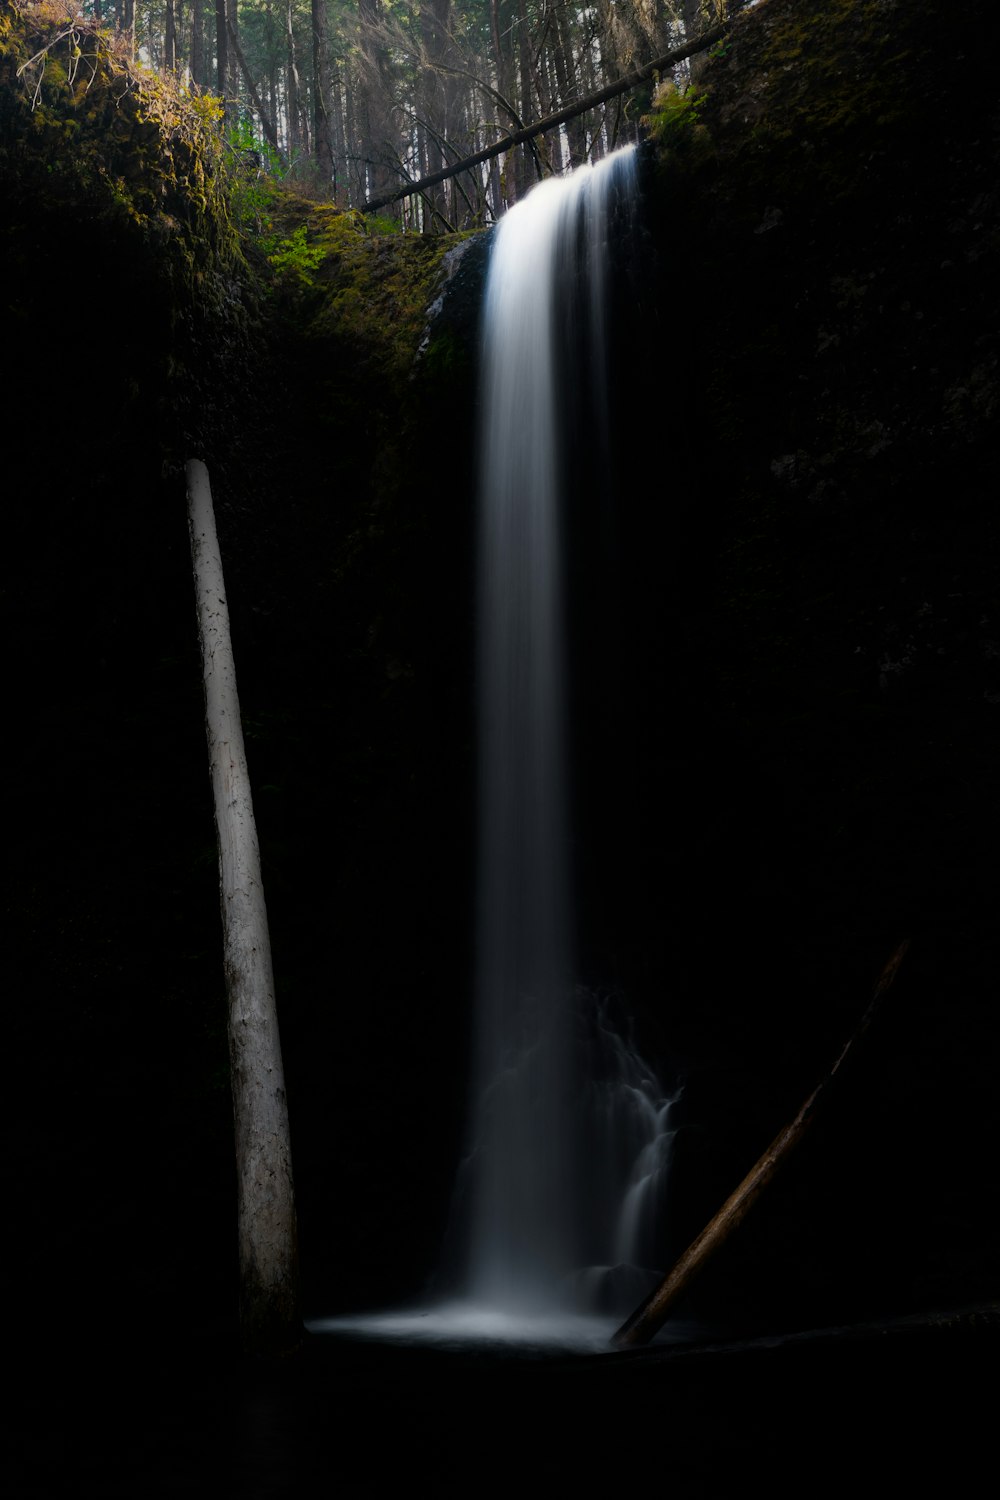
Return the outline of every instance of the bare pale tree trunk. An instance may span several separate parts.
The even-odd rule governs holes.
[[[351,70],[345,69],[344,78],[345,168],[346,202],[348,207],[364,203],[368,193],[364,164],[359,161],[359,130],[357,122],[356,77]]]
[[[267,921],[250,785],[243,738],[223,574],[207,467],[199,459],[186,464],[190,536],[204,677],[206,727],[218,841],[225,973],[229,1007],[229,1033],[237,1167],[239,1257],[241,1288],[241,1328],[245,1347],[252,1352],[272,1352],[294,1346],[301,1333],[298,1293],[297,1236],[289,1129]]]
[[[331,119],[333,135],[333,201],[342,206],[347,203],[349,195],[348,148],[349,134],[346,111],[348,93],[347,70],[342,64],[338,64],[331,81]]]
[[[504,207],[500,164],[498,158],[494,157],[490,163],[489,172],[490,204],[492,216],[496,221],[502,215]]]

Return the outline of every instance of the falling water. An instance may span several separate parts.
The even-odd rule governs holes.
[[[480,842],[476,1054],[472,1146],[460,1180],[464,1295],[475,1304],[516,1313],[609,1301],[609,1278],[624,1301],[641,1294],[661,1214],[669,1144],[669,1101],[604,1002],[575,984],[571,893],[563,528],[574,524],[565,496],[569,434],[582,425],[567,406],[583,397],[594,465],[600,467],[607,440],[608,316],[608,235],[627,232],[634,212],[635,166],[631,149],[565,178],[543,182],[501,222],[493,249],[485,298],[479,573]],[[580,377],[580,350],[595,392]]]
[[[477,1026],[469,1152],[460,1169],[449,1245],[433,1305],[311,1322],[314,1332],[410,1342],[608,1350],[611,1331],[660,1275],[672,1101],[631,1041],[629,1022],[618,997],[589,990],[575,981],[568,779],[573,747],[567,700],[565,543],[571,528],[597,524],[607,553],[607,516],[580,517],[566,501],[572,469],[609,497],[614,466],[607,389],[611,365],[610,263],[635,226],[635,166],[631,150],[567,177],[542,183],[500,223],[492,250],[484,322],[478,587],[480,792]]]

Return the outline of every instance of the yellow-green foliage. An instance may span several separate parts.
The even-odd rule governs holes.
[[[698,119],[707,98],[698,86],[691,86],[681,92],[673,82],[660,85],[654,96],[651,112],[641,120],[650,139],[662,149],[682,151],[709,147],[710,135]]]
[[[276,240],[273,248],[267,255],[267,259],[279,279],[305,286],[313,285],[313,273],[323,261],[325,252],[320,245],[308,242],[306,225],[302,224],[287,236]]]
[[[424,327],[442,256],[458,237],[369,233],[370,226],[361,214],[311,200],[284,189],[274,189],[261,243],[277,276],[276,294],[283,300],[283,310],[308,339],[331,340],[351,359],[358,371],[396,382],[407,379]]]

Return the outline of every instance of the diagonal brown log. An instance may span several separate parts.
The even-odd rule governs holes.
[[[722,1207],[681,1256],[660,1285],[645,1300],[613,1336],[612,1343],[619,1349],[647,1344],[665,1321],[673,1305],[688,1288],[711,1256],[734,1232],[807,1131],[845,1062],[871,1026],[885,994],[893,982],[909,944],[908,938],[898,945],[883,970],[861,1021],[832,1066],[804,1103],[793,1121],[783,1128]]]
[[[410,195],[420,193],[462,171],[471,169],[511,148],[550,130],[646,81],[656,73],[666,71],[675,64],[710,47],[725,36],[730,28],[731,22],[724,22],[641,67],[634,69],[614,82],[566,107],[514,132],[485,148],[452,164],[448,167],[372,199],[363,204],[361,212],[371,212]]]

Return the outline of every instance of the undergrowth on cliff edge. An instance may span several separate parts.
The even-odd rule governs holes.
[[[235,355],[248,377],[270,312],[310,337],[333,338],[357,369],[404,380],[412,363],[443,247],[396,234],[384,236],[357,214],[288,190],[281,178],[281,164],[241,121],[226,133],[219,99],[144,68],[116,34],[84,19],[67,0],[16,0],[0,10],[0,174],[8,213],[1,248],[10,262],[12,293],[9,314],[17,327],[31,323],[29,287],[45,277],[58,242],[76,244],[74,264],[102,266],[100,281],[132,299],[150,368],[128,376],[133,400],[161,403],[164,426],[194,434],[231,425],[218,406],[226,401],[212,363]],[[43,253],[27,268],[21,223],[43,223]]]
[[[189,289],[210,262],[220,260],[231,268],[241,257],[231,216],[218,101],[151,72],[133,59],[121,38],[83,19],[73,7],[50,0],[9,5],[0,16],[0,166],[14,196],[31,194],[65,206],[74,205],[121,228],[130,228],[163,253],[165,262]]]

